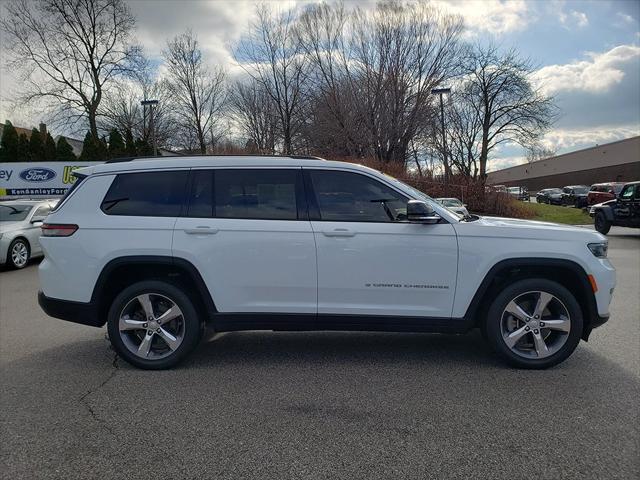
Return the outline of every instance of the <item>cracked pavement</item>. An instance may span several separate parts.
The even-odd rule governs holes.
[[[496,479],[639,478],[640,438],[638,418],[640,391],[640,230],[615,228],[611,230],[609,256],[618,270],[618,284],[611,309],[613,318],[563,364],[547,371],[518,371],[503,366],[485,347],[478,332],[463,336],[331,332],[313,333],[251,332],[224,334],[204,343],[187,362],[173,371],[138,371],[116,357],[105,338],[105,331],[48,318],[37,306],[37,264],[20,271],[0,271],[0,479],[135,479],[164,478],[357,479],[492,478]]]

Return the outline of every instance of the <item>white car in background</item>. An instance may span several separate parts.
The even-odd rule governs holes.
[[[42,251],[39,240],[41,233],[41,226],[45,218],[56,204],[58,200],[9,200],[0,202],[0,265],[5,265],[11,268],[20,269],[26,267],[30,259],[42,256]]]
[[[469,216],[469,213],[467,209],[465,204],[461,203],[463,202],[456,198],[435,198],[439,203],[456,213],[461,215],[465,217]]]

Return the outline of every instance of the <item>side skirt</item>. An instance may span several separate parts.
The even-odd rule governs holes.
[[[359,315],[321,314],[238,313],[217,313],[212,317],[213,329],[220,332],[227,331],[258,330],[289,331],[369,331],[450,333],[454,334],[465,333],[474,327],[473,319],[457,318],[410,317]]]

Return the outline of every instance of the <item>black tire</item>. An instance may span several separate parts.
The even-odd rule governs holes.
[[[21,238],[17,238],[12,241],[9,246],[7,253],[6,263],[7,267],[14,269],[20,269],[25,268],[28,264],[31,258],[30,253],[30,245],[26,240]],[[12,252],[16,245],[22,245],[26,250],[27,258],[24,264],[15,263],[12,257]]]
[[[518,281],[507,285],[494,299],[487,313],[484,325],[486,338],[489,344],[499,357],[514,367],[526,369],[545,369],[561,363],[571,355],[580,341],[583,329],[583,319],[581,309],[576,299],[571,292],[557,282],[541,278],[532,278]],[[526,358],[511,350],[503,339],[501,328],[503,312],[509,303],[521,295],[536,291],[549,293],[557,298],[568,311],[570,318],[570,330],[564,343],[556,352],[546,358]]]
[[[163,281],[150,280],[136,283],[126,288],[116,296],[108,312],[107,328],[110,341],[116,353],[130,364],[139,368],[154,370],[167,369],[173,367],[185,359],[197,346],[202,336],[203,325],[193,301],[180,287]],[[148,359],[142,358],[131,351],[125,344],[121,336],[119,326],[120,314],[127,305],[138,296],[145,294],[153,294],[165,297],[177,305],[181,311],[182,315],[183,337],[179,346],[165,357],[156,359]]]
[[[605,214],[599,210],[595,215],[594,222],[595,229],[600,233],[604,235],[607,235],[611,228],[611,224],[606,218]]]

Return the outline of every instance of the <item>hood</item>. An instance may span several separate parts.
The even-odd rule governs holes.
[[[492,236],[500,238],[515,238],[549,240],[572,240],[588,242],[605,242],[607,238],[590,228],[537,221],[495,217],[481,217],[473,222],[462,222],[456,225],[456,230],[459,235],[471,235]]]
[[[15,221],[11,222],[0,222],[0,233],[4,233],[23,228],[24,221]]]

